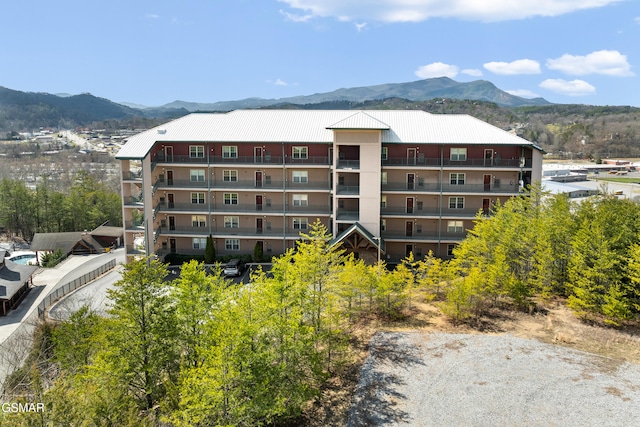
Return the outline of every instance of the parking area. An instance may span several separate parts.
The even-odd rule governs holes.
[[[245,284],[249,283],[251,272],[259,268],[259,266],[262,266],[263,271],[268,272],[271,270],[272,264],[270,263],[249,263],[244,266],[242,273],[238,276],[231,276],[226,278],[232,280],[234,284]],[[175,280],[180,276],[181,266],[168,266],[169,274],[165,280],[171,281]],[[206,271],[211,274],[213,266],[207,264]]]

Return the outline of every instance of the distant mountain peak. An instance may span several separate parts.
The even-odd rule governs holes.
[[[227,111],[245,108],[257,108],[273,106],[281,104],[294,104],[303,105],[342,101],[361,103],[367,101],[395,98],[405,99],[411,101],[424,101],[436,98],[449,98],[461,100],[474,100],[492,102],[505,107],[550,105],[550,103],[542,98],[527,99],[510,94],[497,88],[492,82],[485,80],[477,80],[469,82],[457,82],[447,77],[439,77],[403,83],[393,83],[347,88],[342,88],[329,92],[275,99],[249,98],[241,100],[225,101],[210,103],[199,103],[176,101],[162,106],[162,108],[184,108],[190,111]]]

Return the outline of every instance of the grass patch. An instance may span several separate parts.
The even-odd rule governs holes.
[[[595,179],[598,181],[606,181],[620,183],[640,184],[640,178],[626,177],[599,177]]]

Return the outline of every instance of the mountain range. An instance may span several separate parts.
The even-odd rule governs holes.
[[[366,101],[393,98],[405,99],[411,101],[423,101],[439,98],[462,99],[492,102],[505,107],[534,106],[550,105],[551,103],[542,98],[528,99],[512,95],[498,88],[490,82],[483,80],[461,83],[446,77],[440,77],[404,83],[393,83],[351,88],[342,88],[331,92],[275,99],[251,98],[232,101],[222,101],[211,103],[200,103],[177,101],[164,105],[160,108],[183,108],[189,111],[227,111],[236,109],[270,107],[282,104],[292,104],[301,105],[343,101],[361,103]]]
[[[440,98],[483,101],[491,102],[504,107],[535,106],[551,105],[543,98],[527,99],[512,95],[499,89],[490,82],[482,80],[464,83],[457,82],[448,78],[443,77],[404,83],[394,83],[360,87],[338,89],[332,92],[275,99],[252,98],[208,103],[198,103],[182,101],[175,101],[161,106],[151,107],[128,103],[118,103],[86,93],[77,95],[22,92],[0,86],[0,132],[28,130],[41,127],[71,128],[109,120],[126,120],[136,118],[161,119],[172,119],[194,111],[227,111],[244,108],[259,108],[298,105],[325,104],[342,106],[376,100],[380,100],[393,98],[419,102]]]

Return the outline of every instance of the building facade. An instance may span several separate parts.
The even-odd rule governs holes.
[[[122,162],[123,213],[127,256],[155,254],[161,257],[171,252],[186,254],[203,254],[207,236],[212,235],[217,255],[252,254],[258,244],[266,256],[277,255],[294,246],[300,232],[306,232],[314,221],[321,221],[339,239],[349,231],[349,249],[364,257],[376,253],[393,263],[411,252],[417,257],[430,252],[446,258],[471,226],[478,212],[489,213],[494,202],[519,195],[526,185],[541,179],[542,151],[532,143],[472,117],[464,115],[436,115],[420,111],[373,111],[237,110],[229,113],[209,114],[194,113],[129,138],[116,157]],[[363,235],[364,239],[353,238],[354,223]]]

